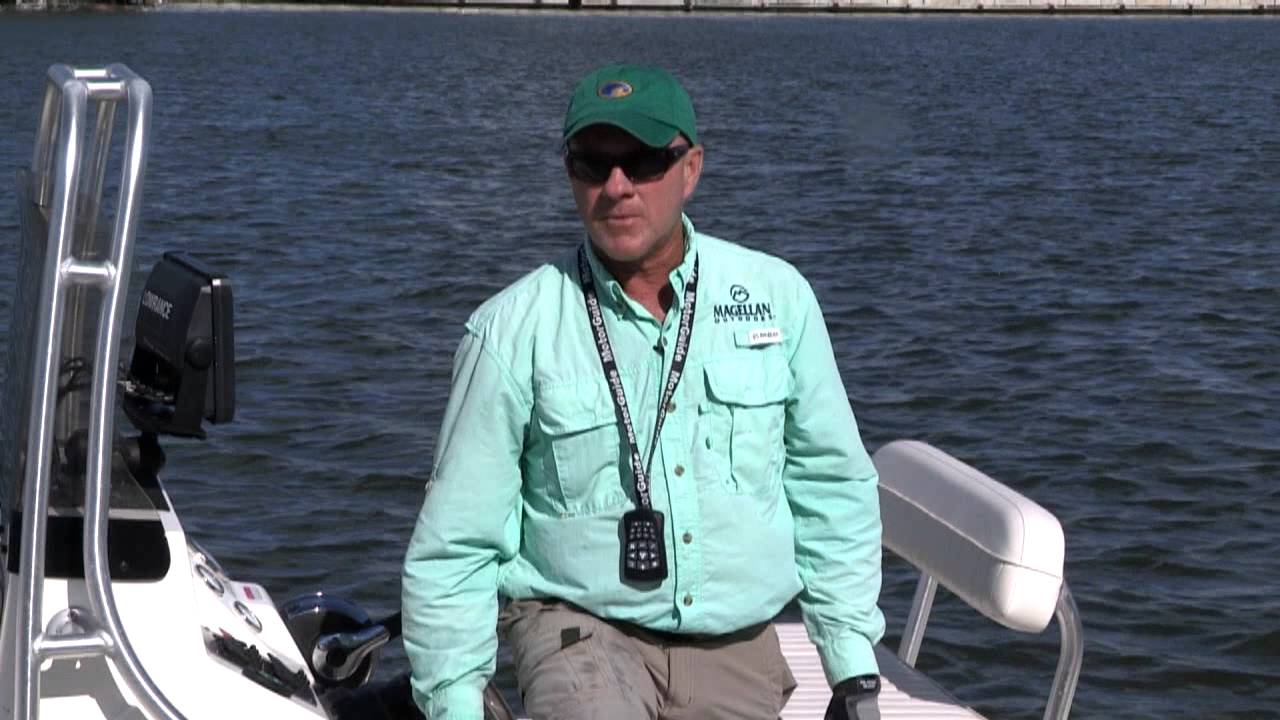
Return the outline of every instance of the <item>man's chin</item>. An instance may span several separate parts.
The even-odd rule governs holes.
[[[651,245],[642,238],[601,234],[595,237],[593,244],[598,254],[611,261],[622,263],[634,262],[645,257],[651,249]]]

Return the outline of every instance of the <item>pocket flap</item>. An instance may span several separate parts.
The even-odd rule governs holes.
[[[703,367],[710,394],[717,400],[727,404],[746,406],[756,406],[784,402],[791,391],[791,378],[789,368],[780,353],[747,352],[740,357],[721,358],[709,362]]]
[[[602,380],[554,387],[540,390],[535,397],[534,413],[542,430],[550,435],[563,435],[581,432],[615,422],[615,412]]]

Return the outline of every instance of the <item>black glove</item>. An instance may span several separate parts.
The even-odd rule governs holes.
[[[881,720],[877,700],[880,689],[880,679],[878,675],[871,674],[848,678],[836,684],[833,690],[833,695],[824,716],[824,720]]]

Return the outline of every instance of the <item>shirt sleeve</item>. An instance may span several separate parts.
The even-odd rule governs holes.
[[[877,604],[881,583],[881,529],[876,470],[862,444],[821,312],[810,286],[803,281],[798,305],[804,309],[796,328],[790,363],[795,388],[786,406],[784,489],[795,520],[795,556],[803,588],[798,599],[808,634],[817,647],[830,685],[852,676],[879,673],[872,647],[884,636],[884,617]]]
[[[428,719],[483,720],[482,693],[495,668],[498,571],[500,562],[513,558],[519,547],[520,456],[531,407],[507,368],[470,326],[455,356],[451,391],[438,441],[433,471],[407,552],[403,570],[402,599],[404,647],[412,668],[411,682],[414,699]]]

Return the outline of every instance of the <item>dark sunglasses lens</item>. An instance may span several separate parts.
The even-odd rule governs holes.
[[[665,149],[643,151],[635,154],[626,159],[622,165],[625,174],[633,181],[642,181],[654,179],[664,174],[670,167],[675,159]]]
[[[615,164],[614,160],[610,157],[580,153],[570,153],[566,157],[566,162],[569,172],[577,179],[584,182],[595,184],[602,183],[607,179]]]
[[[566,162],[569,172],[580,181],[595,184],[603,183],[607,180],[614,167],[620,167],[628,178],[635,182],[643,182],[655,179],[663,175],[673,163],[687,152],[688,146],[674,149],[665,148],[641,150],[624,156],[614,156],[589,153],[571,152],[566,155]]]

